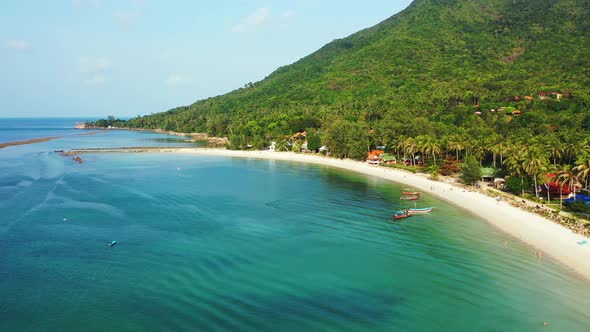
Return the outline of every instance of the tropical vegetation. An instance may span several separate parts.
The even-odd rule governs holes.
[[[155,128],[180,132],[204,132],[214,136],[228,136],[231,149],[265,148],[275,141],[277,150],[298,150],[303,145],[292,137],[296,132],[307,132],[309,150],[316,150],[323,145],[333,157],[363,159],[371,149],[382,147],[409,163],[409,167],[426,166],[431,175],[460,172],[459,164],[469,159],[469,169],[475,165],[497,167],[500,175],[507,175],[508,186],[521,195],[531,189],[538,198],[540,185],[552,180],[573,188],[578,184],[590,188],[590,19],[590,0],[416,0],[406,10],[372,27],[326,45],[316,52],[292,64],[278,69],[260,82],[250,83],[225,95],[205,99],[161,113],[138,117],[128,120],[102,120],[88,125],[140,128]]]

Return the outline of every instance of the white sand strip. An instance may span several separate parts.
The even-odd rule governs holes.
[[[357,172],[393,181],[410,186],[437,196],[486,220],[508,234],[518,238],[548,255],[558,260],[567,267],[590,280],[590,239],[575,233],[570,230],[540,216],[520,209],[505,202],[498,202],[493,198],[477,192],[468,191],[456,186],[446,183],[429,180],[426,176],[389,168],[370,165],[357,161],[323,157],[318,155],[298,154],[287,152],[253,151],[237,151],[217,149],[182,149],[179,153],[219,156],[268,159],[311,163],[329,166]],[[588,241],[584,246],[577,243],[581,241]]]

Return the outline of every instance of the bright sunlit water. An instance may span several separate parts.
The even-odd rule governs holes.
[[[68,331],[72,330],[161,331],[266,331],[302,331],[306,330],[367,331],[588,331],[590,327],[590,285],[549,258],[538,259],[532,249],[469,214],[427,194],[418,205],[435,207],[433,213],[393,223],[390,216],[400,205],[401,186],[387,181],[319,166],[285,162],[175,154],[105,154],[83,155],[83,165],[52,151],[78,147],[158,145],[188,145],[177,137],[140,132],[110,131],[94,135],[70,136],[48,142],[0,149],[0,331]],[[106,245],[115,239],[117,246]]]

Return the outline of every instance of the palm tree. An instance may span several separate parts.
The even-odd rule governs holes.
[[[567,184],[569,189],[573,192],[575,198],[575,186],[578,182],[576,174],[572,171],[572,167],[569,165],[565,165],[561,170],[557,172],[556,177],[559,183],[560,187],[560,209],[563,206],[562,201],[563,201],[562,194],[562,189],[565,184]]]
[[[447,143],[447,148],[452,151],[455,151],[456,155],[456,159],[458,163],[459,160],[459,151],[463,150],[464,147],[462,143],[462,139],[459,135],[455,134],[454,134],[449,137],[449,139]]]
[[[553,164],[555,168],[557,165],[557,159],[563,157],[564,149],[563,150],[563,145],[558,138],[553,135],[548,138],[548,140],[545,145],[546,150],[551,154],[553,160]]]
[[[462,143],[461,143],[464,149],[464,157],[470,156],[474,155],[473,154],[474,143],[469,140],[469,139],[464,137],[464,139]]]
[[[396,142],[396,145],[397,159],[400,159],[400,151],[403,151],[403,159],[405,162],[406,156],[405,147],[405,143],[406,137],[404,136],[399,136]]]
[[[506,153],[508,148],[506,144],[503,142],[499,142],[495,144],[490,149],[493,154],[493,164],[495,168],[496,166],[496,158],[498,154],[500,157],[500,167],[502,167],[504,162],[503,157]]]
[[[430,141],[433,139],[429,136],[425,135],[420,135],[415,138],[416,146],[417,146],[416,150],[423,156],[427,155],[430,151],[429,146],[430,148]]]
[[[566,143],[564,148],[563,150],[565,155],[569,158],[569,161],[570,165],[572,163],[572,159],[576,156],[576,154],[580,149],[580,147],[578,143],[574,142],[568,142],[570,143]]]
[[[425,155],[432,156],[434,165],[436,165],[436,155],[439,155],[442,151],[440,143],[435,139],[429,136],[422,135],[415,138],[419,146],[420,151]]]
[[[517,176],[521,180],[521,184],[522,196],[524,196],[524,176],[526,173],[524,166],[523,167],[526,155],[526,150],[520,149],[514,147],[510,149],[510,152],[505,160],[505,164],[509,172]]]
[[[571,164],[573,158],[580,149],[581,148],[581,144],[579,142],[575,141],[575,138],[569,138],[567,142],[565,143],[563,147],[564,155],[566,157],[568,157],[568,163]]]
[[[576,166],[572,170],[577,171],[576,176],[584,181],[586,190],[588,190],[590,183],[590,153],[583,151],[576,161]]]
[[[483,165],[483,159],[487,151],[486,152],[485,142],[482,140],[478,140],[474,142],[474,152],[473,150],[474,155],[477,159],[479,162],[481,168]]]
[[[288,147],[287,140],[285,139],[279,139],[281,140],[277,140],[275,148],[275,150],[280,152],[281,151],[288,151]]]
[[[433,157],[434,163],[434,165],[437,165],[436,159],[436,155],[440,155],[442,151],[442,149],[441,144],[437,141],[433,140],[430,144],[430,154],[431,152]]]
[[[410,137],[405,140],[404,143],[405,149],[404,147],[405,154],[411,156],[411,160],[412,166],[415,166],[415,153],[417,152],[418,146],[415,140],[415,139]]]
[[[503,147],[503,143],[501,142],[497,142],[490,147],[490,152],[492,152],[492,156],[493,166],[495,169],[497,166],[497,162],[496,164],[497,158],[497,156],[501,154]]]
[[[540,148],[535,147],[527,151],[523,165],[526,172],[534,178],[535,192],[536,197],[539,198],[538,191],[538,186],[537,179],[540,172],[546,171],[549,163],[549,159],[547,157]]]

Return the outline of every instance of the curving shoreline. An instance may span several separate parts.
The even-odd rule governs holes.
[[[590,238],[585,237],[536,214],[525,211],[504,201],[499,202],[495,199],[478,192],[467,190],[448,183],[429,180],[426,176],[389,168],[370,165],[362,162],[346,159],[344,160],[315,155],[298,154],[289,152],[251,151],[238,151],[219,149],[200,149],[191,148],[172,151],[179,153],[197,155],[266,159],[310,163],[344,169],[392,181],[414,187],[424,192],[434,195],[483,219],[508,234],[530,245],[561,262],[565,267],[577,273],[586,279],[590,281]],[[578,241],[588,241],[586,245],[579,245]]]
[[[483,219],[509,235],[530,245],[540,251],[539,255],[546,254],[561,262],[565,267],[578,274],[590,282],[590,239],[541,216],[513,205],[507,201],[498,201],[493,197],[448,183],[429,180],[425,174],[416,174],[397,169],[387,168],[348,159],[339,159],[317,155],[288,152],[253,151],[241,151],[213,148],[150,147],[136,148],[112,148],[78,149],[66,152],[66,154],[95,153],[176,153],[195,155],[263,159],[309,163],[343,169],[396,182],[405,185],[410,186],[438,197]],[[581,241],[588,241],[584,246],[577,243]]]

